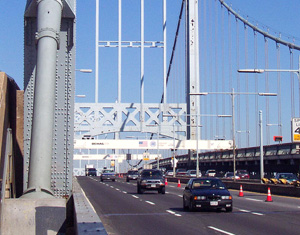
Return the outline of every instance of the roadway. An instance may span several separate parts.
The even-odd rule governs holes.
[[[233,212],[229,213],[224,212],[210,211],[184,212],[182,208],[182,193],[185,185],[183,183],[179,189],[176,183],[169,182],[164,195],[153,192],[147,192],[143,194],[137,194],[136,183],[135,181],[126,182],[125,178],[117,178],[115,182],[108,181],[100,182],[98,177],[77,177],[78,181],[102,222],[108,234],[115,234],[119,235],[132,234],[181,234],[252,234],[299,234],[300,228],[300,200],[297,198],[292,198],[272,195],[273,202],[265,202],[267,195],[263,194],[253,193],[244,191],[244,197],[238,197],[239,191],[231,190],[233,198]]]

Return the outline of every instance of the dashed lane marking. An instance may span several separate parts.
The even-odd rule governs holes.
[[[181,215],[176,213],[176,212],[170,210],[166,210],[167,212],[173,215],[177,216],[181,216]]]
[[[254,212],[248,211],[250,210],[239,209],[241,212],[250,213],[254,215],[257,215],[262,216],[263,214],[262,213]]]
[[[140,197],[133,195],[131,196],[138,199]]]
[[[259,202],[263,202],[263,200],[256,199],[250,198],[244,198],[247,200],[255,201]]]
[[[212,226],[208,226],[208,228],[212,229],[219,232],[229,235],[236,235],[233,233],[231,233],[224,230],[222,230],[218,228]]]
[[[147,203],[153,205],[154,205],[156,204],[150,201],[144,201]]]

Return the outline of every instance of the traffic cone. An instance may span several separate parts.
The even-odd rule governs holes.
[[[167,178],[165,178],[165,186],[167,186],[168,185]]]
[[[178,179],[178,182],[177,187],[181,187],[180,179]]]
[[[271,191],[270,192],[270,187],[268,187],[268,193],[267,197],[266,202],[272,202]]]
[[[243,192],[242,185],[240,185],[240,188],[239,195],[237,196],[242,197],[244,196]]]

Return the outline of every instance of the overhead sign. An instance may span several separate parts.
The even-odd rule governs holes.
[[[293,118],[292,121],[292,142],[300,142],[300,118]]]
[[[232,145],[232,140],[174,140],[176,141],[170,140],[121,140],[105,139],[101,140],[89,139],[84,140],[80,139],[81,140],[74,140],[74,149],[145,149],[143,150],[152,149],[172,149],[185,150],[196,149],[198,144],[198,150],[215,150],[228,149],[232,149],[233,143]]]

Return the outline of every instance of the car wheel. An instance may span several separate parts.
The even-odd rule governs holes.
[[[189,208],[189,211],[193,212],[195,209],[193,204],[191,200],[190,200],[188,208]]]
[[[188,206],[186,206],[184,196],[183,199],[183,210],[186,211],[188,210]]]
[[[165,187],[162,187],[160,191],[161,194],[165,194]]]
[[[111,180],[114,182],[115,182],[115,179]]]
[[[102,177],[101,179],[100,179],[102,183],[103,181]]]
[[[126,179],[126,182],[129,182],[129,179]]]
[[[138,191],[137,189],[138,193],[139,194],[143,194],[144,190],[140,188],[142,187],[138,186]]]
[[[232,212],[232,207],[228,208],[226,208],[226,212]]]

